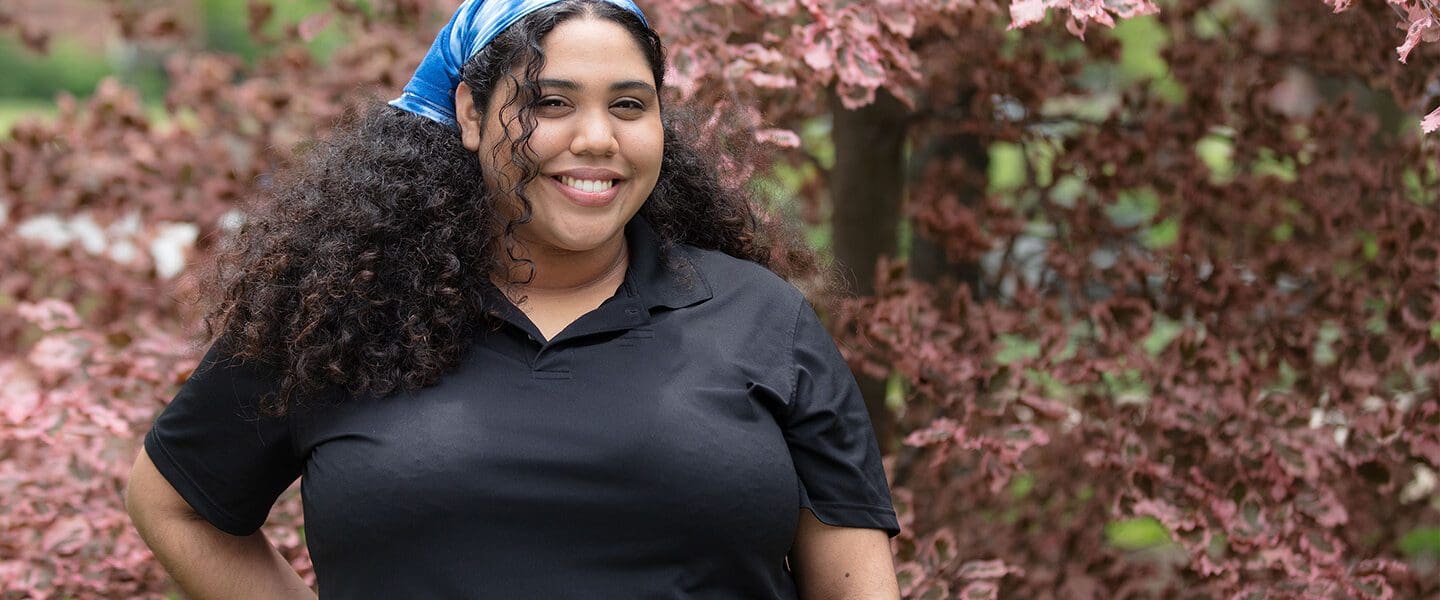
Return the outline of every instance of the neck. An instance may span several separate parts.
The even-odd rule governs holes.
[[[519,241],[515,248],[515,260],[504,257],[509,271],[508,277],[495,277],[497,285],[504,289],[526,295],[552,296],[579,293],[601,287],[615,287],[624,276],[628,257],[628,247],[624,235],[618,235],[612,241],[592,250],[576,252],[544,247]],[[522,261],[527,259],[533,263],[534,275],[528,283],[521,283],[531,276],[530,265]]]

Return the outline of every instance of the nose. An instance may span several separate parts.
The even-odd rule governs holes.
[[[617,153],[619,144],[608,111],[586,111],[578,116],[570,148],[571,153],[577,155],[612,156]]]

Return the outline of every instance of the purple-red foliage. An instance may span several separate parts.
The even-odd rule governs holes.
[[[185,299],[194,295],[177,259],[200,260],[235,223],[237,203],[255,194],[266,178],[302,141],[317,134],[366,95],[398,89],[428,45],[416,32],[418,19],[437,10],[428,3],[381,3],[363,12],[352,3],[337,2],[333,12],[352,39],[322,66],[303,45],[324,24],[319,16],[264,37],[269,5],[252,2],[252,28],[275,48],[260,64],[247,68],[235,57],[199,52],[174,52],[166,66],[174,83],[167,93],[163,119],[149,117],[135,92],[112,80],[103,81],[91,99],[60,98],[56,117],[20,122],[0,144],[1,255],[5,269],[0,275],[0,489],[9,500],[0,509],[0,597],[161,597],[172,586],[131,526],[123,508],[122,491],[132,461],[151,420],[198,362],[199,351],[191,344],[202,310]],[[139,44],[183,36],[183,22],[165,9],[133,11],[128,4],[110,3],[118,32]],[[270,539],[303,575],[314,578],[300,536],[300,499],[292,492],[283,498],[265,529]],[[42,45],[49,33],[23,21],[23,14],[0,13],[0,25],[14,27],[31,44]]]
[[[1389,49],[1396,17],[1377,5],[1332,16],[1321,6],[1286,6],[1267,23],[1232,17],[1218,39],[1204,39],[1199,26],[1223,7],[1192,3],[1157,17],[1168,38],[1166,78],[1184,93],[1177,101],[1147,80],[1115,89],[1115,103],[1098,116],[1069,114],[1057,98],[1099,95],[1076,85],[1080,71],[1120,51],[1112,43],[1092,38],[1081,56],[1056,58],[1057,40],[1037,31],[1017,40],[979,31],[958,50],[923,48],[926,80],[973,86],[967,111],[932,110],[913,130],[915,146],[956,134],[1021,144],[1030,170],[1021,184],[976,198],[958,196],[965,182],[985,179],[961,158],[929,162],[910,191],[911,215],[954,258],[983,264],[980,281],[930,284],[907,278],[903,264],[881,264],[877,297],[856,299],[843,313],[854,361],[875,376],[898,373],[909,386],[903,422],[908,449],[896,457],[898,487],[910,504],[911,526],[896,545],[910,596],[1002,593],[1019,597],[1419,597],[1440,592],[1434,564],[1411,568],[1398,557],[1397,541],[1413,528],[1438,522],[1433,496],[1402,500],[1415,469],[1440,467],[1440,414],[1435,389],[1440,367],[1440,246],[1436,245],[1437,147],[1407,128],[1384,125],[1385,111],[1402,116],[1434,94],[1433,74],[1374,59]],[[1130,553],[1107,544],[1102,524],[1129,517],[1151,517],[1171,533],[1169,545]],[[1282,94],[1297,76],[1343,90],[1308,111]],[[965,573],[986,558],[1024,572],[992,577]],[[922,107],[949,107],[951,90],[939,83]],[[1223,164],[1206,163],[1207,147],[1229,153]]]
[[[903,381],[902,448],[886,459],[905,531],[893,542],[906,597],[1415,597],[1440,593],[1435,566],[1401,561],[1395,542],[1416,526],[1440,522],[1433,490],[1402,494],[1422,470],[1439,470],[1440,270],[1438,149],[1404,124],[1440,97],[1433,73],[1438,16],[1427,1],[1291,3],[1252,14],[1228,2],[1187,3],[1158,13],[1166,73],[1132,81],[1113,74],[1125,51],[1101,25],[1155,11],[1149,2],[942,0],[652,0],[646,8],[672,51],[672,101],[719,107],[706,136],[750,135],[776,148],[776,164],[804,175],[798,187],[811,216],[827,201],[823,144],[797,134],[829,111],[828,89],[849,109],[867,105],[883,89],[911,111],[912,177],[904,210],[919,233],[936,241],[953,262],[978,264],[978,279],[918,281],[900,259],[880,261],[878,294],[843,304],[837,322],[856,370]],[[252,30],[271,50],[256,66],[219,54],[176,50],[167,64],[174,82],[157,121],[123,85],[106,81],[90,100],[61,99],[57,118],[20,123],[0,145],[0,494],[0,597],[158,597],[170,586],[124,516],[120,493],[141,434],[199,358],[184,336],[199,323],[188,280],[165,248],[202,259],[277,165],[361,99],[398,91],[452,1],[335,2],[329,12],[274,29],[268,2],[250,2]],[[186,20],[170,11],[111,0],[111,17],[123,36],[149,45],[188,39]],[[997,188],[972,160],[943,150],[956,139],[1012,143],[1028,158],[1022,180]],[[303,575],[311,576],[293,492],[276,508],[266,534]],[[1149,517],[1169,531],[1170,543],[1135,552],[1107,542],[1106,523]],[[326,27],[341,28],[351,40],[322,65],[304,45]],[[51,32],[0,6],[0,28],[40,47]],[[1440,126],[1439,110],[1422,119],[1426,132]],[[754,165],[728,165],[731,176],[749,174]]]

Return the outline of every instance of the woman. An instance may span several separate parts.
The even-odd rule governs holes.
[[[205,322],[217,340],[150,432],[132,473],[126,501],[137,528],[178,583],[195,597],[312,597],[311,592],[258,531],[276,497],[301,474],[307,542],[326,597],[660,598],[897,598],[887,536],[899,532],[872,431],[852,376],[803,295],[765,267],[770,250],[742,193],[718,184],[713,167],[667,125],[659,103],[665,63],[658,38],[630,0],[493,0],[464,3],[438,38],[402,97],[338,133],[277,187],[275,202],[244,226],[216,275],[219,300]]]

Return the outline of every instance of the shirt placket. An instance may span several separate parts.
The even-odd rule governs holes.
[[[580,317],[550,340],[542,342],[543,336],[522,310],[506,301],[497,315],[509,325],[524,334],[527,342],[526,362],[530,366],[532,377],[536,379],[570,379],[572,373],[566,351],[593,336],[627,330],[650,323],[650,315],[641,298],[626,289],[623,296],[612,299]]]

